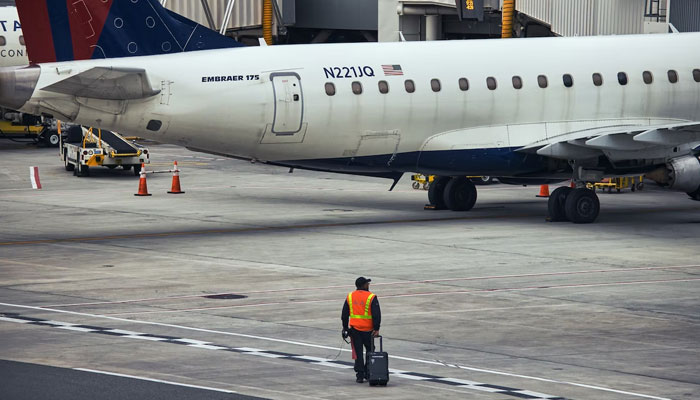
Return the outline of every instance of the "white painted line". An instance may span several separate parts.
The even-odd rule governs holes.
[[[201,345],[210,344],[211,342],[184,338],[180,338],[178,339],[173,339],[173,341],[175,341],[185,343]]]
[[[257,356],[276,359],[283,358],[287,358],[287,356],[270,353],[263,351],[259,352],[243,352],[242,354]]]
[[[96,330],[92,329],[79,327],[71,326],[58,326],[55,328],[69,330],[73,331],[86,332],[88,333],[92,332],[96,332]]]
[[[312,363],[315,365],[330,367],[332,367],[342,369],[353,369],[354,367],[349,365],[339,364],[331,362],[326,361],[324,362]]]
[[[121,377],[134,379],[153,382],[185,387],[218,392],[229,393],[233,394],[238,392],[227,390],[203,386],[186,384],[175,382],[156,379],[137,376],[97,370],[81,368],[73,368],[74,370],[99,374]]]
[[[17,319],[6,317],[0,317],[0,321],[4,321],[17,323],[21,323],[26,324],[32,322],[27,320]]]
[[[125,330],[115,329],[111,329],[109,330],[105,330],[105,332],[116,333],[114,334],[131,335],[141,335],[144,333],[131,331]]]
[[[439,380],[444,381],[451,382],[469,386],[472,385],[477,385],[481,384],[480,382],[476,382],[467,380],[451,378],[442,378]]]
[[[42,187],[40,181],[38,167],[36,166],[31,166],[29,167],[30,173],[30,178],[33,190],[34,189],[42,189]]]
[[[171,324],[131,319],[109,316],[33,306],[0,302],[2,306],[53,312],[64,314],[83,316],[93,318],[98,318],[130,323],[166,327],[215,334],[247,338],[286,344],[345,352],[351,352],[351,350],[329,346],[280,339],[261,336],[222,331]],[[448,367],[492,374],[566,385],[581,387],[589,389],[615,393],[624,394],[636,397],[658,400],[672,400],[672,399],[631,392],[618,390],[605,387],[578,383],[574,382],[556,380],[527,375],[515,374],[494,370],[447,363],[436,360],[435,361],[390,355],[390,358],[400,360],[430,365]]]
[[[398,373],[399,374],[392,374],[391,377],[402,378],[412,380],[423,381],[432,379],[433,378],[429,378],[411,375],[407,375]]]
[[[122,336],[123,338],[138,339],[152,341],[165,341],[169,340],[167,338],[157,337],[138,335],[125,335],[127,336]]]
[[[192,347],[197,348],[212,350],[228,350],[226,349],[228,348],[219,346],[202,344],[189,344],[188,347]]]
[[[519,390],[514,392],[517,393],[532,396],[542,398],[548,399],[546,398],[551,398],[551,395],[544,394],[537,392],[526,390]]]

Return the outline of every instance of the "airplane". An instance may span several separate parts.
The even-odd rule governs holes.
[[[16,7],[8,6],[0,7],[0,67],[25,65],[29,64],[23,36],[19,19]]]
[[[605,177],[642,175],[674,191],[686,192],[691,199],[700,201],[700,33],[683,33],[650,35],[421,42],[326,44],[246,47],[166,10],[155,0],[120,2],[79,0],[71,3],[36,0],[17,0],[31,67],[0,69],[0,104],[34,114],[43,114],[84,125],[120,131],[196,150],[287,167],[389,178],[396,182],[407,171],[438,175],[427,195],[434,208],[468,212],[476,203],[477,189],[466,176],[493,175],[506,184],[542,184],[572,179],[577,187],[557,187],[548,200],[549,220],[593,223],[601,211],[598,196],[585,185]]]

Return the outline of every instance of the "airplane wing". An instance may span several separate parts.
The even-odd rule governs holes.
[[[518,150],[554,158],[570,160],[580,160],[594,158],[604,155],[612,159],[633,159],[643,155],[652,158],[656,155],[662,156],[675,146],[700,142],[700,122],[692,121],[657,125],[623,125],[603,127],[570,132],[535,142]]]
[[[152,88],[145,70],[136,68],[106,67],[94,67],[90,69],[45,87],[42,90],[94,99],[109,100],[127,100],[147,98],[158,94],[161,90]]]

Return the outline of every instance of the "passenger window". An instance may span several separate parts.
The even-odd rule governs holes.
[[[20,35],[19,37],[19,41],[20,45],[25,46],[25,40],[23,35]]]
[[[540,75],[537,77],[538,85],[539,87],[544,89],[548,87],[548,80],[546,76],[544,75]]]
[[[0,46],[5,46],[6,44],[6,38],[4,36],[0,36]]]
[[[379,90],[380,93],[385,94],[389,92],[389,87],[387,82],[382,80],[378,82],[378,86]]]
[[[410,93],[414,93],[415,91],[415,85],[413,80],[406,80],[405,83],[405,88],[406,92]]]
[[[432,91],[435,92],[439,92],[441,89],[441,85],[439,80],[437,79],[431,79],[431,83],[430,81]]]
[[[626,73],[624,72],[619,72],[617,75],[619,84],[625,86],[623,85],[627,85],[628,81],[628,78]]]
[[[670,83],[674,83],[674,84],[678,82],[678,75],[676,71],[674,70],[669,70],[668,73],[668,78]]]
[[[573,86],[573,77],[569,74],[564,74],[563,77],[563,83],[565,87],[569,88]]]
[[[360,82],[356,81],[352,82],[352,92],[357,95],[362,94],[363,88],[362,90],[362,85]]]
[[[495,90],[497,87],[497,82],[495,78],[493,77],[488,77],[487,80],[487,85],[488,89],[493,90]]]
[[[459,81],[458,80],[460,90],[465,91],[467,91],[469,88],[469,81],[465,78],[460,78]]]
[[[649,84],[653,83],[653,76],[651,72],[649,71],[644,71],[643,74],[643,79],[645,83],[645,84]]]
[[[693,77],[695,81],[696,82],[700,83],[700,69],[694,69],[693,72]]]
[[[327,83],[325,83],[325,91],[328,96],[332,96],[335,95],[336,91],[335,86],[333,83],[329,82]]]
[[[520,89],[524,86],[523,85],[521,77],[517,76],[513,76],[512,81],[513,87],[516,89]]]
[[[595,86],[602,86],[603,82],[603,79],[601,74],[599,73],[595,73],[592,75],[592,79]]]

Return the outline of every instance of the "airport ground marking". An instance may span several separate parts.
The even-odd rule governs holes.
[[[204,386],[187,384],[157,379],[138,376],[98,370],[83,368],[72,368],[78,371],[114,376],[133,379],[147,381],[191,388],[226,393],[232,394],[236,394],[238,392],[233,391],[210,387]]]
[[[0,305],[19,308],[73,315],[138,324],[158,326],[199,332],[253,339],[299,346],[323,349],[344,352],[348,352],[352,350],[329,346],[281,339],[262,336],[245,334],[179,325],[117,317],[41,307],[0,302]],[[525,379],[581,387],[593,390],[616,393],[624,393],[636,397],[657,400],[673,400],[668,398],[661,397],[619,390],[606,387],[567,381],[556,380],[528,375],[516,374],[495,370],[455,364],[434,360],[428,360],[394,355],[390,355],[391,359],[406,361],[429,365],[460,369],[491,374],[515,377]],[[7,321],[8,317],[0,317],[0,320]]]
[[[218,351],[227,351],[249,356],[269,358],[307,363],[312,365],[344,369],[353,369],[353,363],[325,358],[247,347],[234,347],[216,344],[208,342],[171,336],[158,335],[87,325],[75,324],[26,316],[14,313],[0,313],[0,321],[65,329],[86,333],[102,334],[114,337],[133,339],[142,339],[164,343],[176,344],[199,349]],[[538,400],[567,400],[566,398],[522,389],[473,381],[420,373],[389,368],[391,377],[415,381],[428,382],[452,386],[456,388],[486,392],[519,398]],[[225,390],[185,384],[135,376],[81,368],[73,368],[80,371],[91,372],[169,384],[229,393],[233,392]]]
[[[665,266],[649,267],[639,267],[570,271],[563,271],[539,273],[484,276],[451,278],[424,280],[416,280],[398,281],[382,283],[373,283],[374,287],[396,286],[397,285],[425,284],[449,282],[500,279],[521,278],[586,274],[664,270],[669,269],[677,269],[700,268],[700,264],[693,264],[691,265]],[[211,296],[222,295],[232,293],[228,292],[189,295],[171,296],[152,298],[129,299],[122,300],[59,304],[47,305],[43,307],[63,307],[96,305],[121,304],[174,300],[192,298],[199,298],[207,296]],[[296,292],[300,290],[299,288],[286,288],[282,289],[259,290],[253,291],[237,291],[236,294],[248,295],[253,294],[278,293],[285,292]],[[302,289],[312,291],[345,288],[349,290],[354,289],[350,286],[346,285],[330,285],[328,286],[306,287]],[[15,262],[11,260],[4,260],[0,259],[0,261]],[[41,266],[41,264],[35,264]]]

